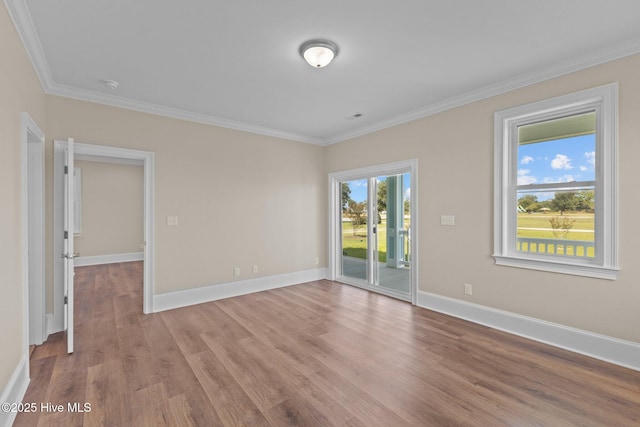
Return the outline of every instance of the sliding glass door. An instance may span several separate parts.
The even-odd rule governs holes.
[[[374,173],[365,176],[337,180],[335,184],[339,190],[339,215],[333,216],[340,222],[335,226],[339,231],[339,237],[336,241],[339,253],[337,279],[352,284],[402,299],[412,301],[411,250],[411,170],[382,175]]]

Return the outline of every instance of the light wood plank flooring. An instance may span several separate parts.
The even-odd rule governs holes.
[[[24,413],[17,416],[15,426],[94,426],[245,426],[590,426],[640,426],[640,372],[629,370],[420,308],[393,299],[329,281],[320,281],[149,315],[142,315],[141,262],[77,268],[76,297],[76,352],[67,356],[62,332],[34,351],[31,363],[32,380],[24,401],[56,404],[91,403],[90,413]]]

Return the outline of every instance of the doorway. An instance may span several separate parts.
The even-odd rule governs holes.
[[[25,342],[31,345],[40,345],[47,339],[45,275],[45,256],[44,243],[45,239],[44,200],[44,135],[35,123],[27,113],[22,113],[22,180],[22,202],[23,222],[22,229],[23,251],[23,266],[25,313]]]
[[[416,232],[417,228],[416,187],[417,162],[413,160],[330,174],[331,201],[330,224],[331,233],[330,244],[330,279],[342,282],[415,303],[417,291]]]
[[[141,165],[143,169],[144,199],[144,221],[143,266],[143,313],[153,313],[154,265],[154,214],[153,209],[154,153],[150,152],[81,143],[74,143],[75,159],[84,160],[134,165]],[[54,282],[54,316],[55,331],[64,331],[64,266],[59,254],[64,245],[64,190],[64,158],[67,147],[67,141],[54,141]]]

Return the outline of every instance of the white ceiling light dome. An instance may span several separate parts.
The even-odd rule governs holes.
[[[335,43],[328,40],[320,39],[314,39],[306,42],[301,45],[299,51],[300,55],[304,58],[307,63],[315,68],[321,68],[326,66],[338,55],[338,47]]]

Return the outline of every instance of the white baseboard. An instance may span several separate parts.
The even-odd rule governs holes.
[[[418,306],[480,324],[584,355],[635,370],[640,371],[640,344],[590,332],[538,319],[434,294],[425,292],[418,292]]]
[[[27,351],[14,371],[9,381],[0,395],[0,403],[20,403],[23,399],[29,384],[29,360],[28,353]],[[0,411],[0,426],[5,427],[10,427],[14,421],[17,414],[17,412],[10,412]]]
[[[60,332],[60,330],[56,330],[54,321],[54,317],[53,313],[47,313],[46,316],[46,335],[45,340],[47,339],[49,335],[54,334],[52,333]]]
[[[82,256],[75,258],[75,266],[78,267],[96,265],[108,264],[115,263],[136,261],[140,261],[144,260],[144,252],[138,252],[136,253],[126,253],[105,255],[93,256]]]
[[[154,312],[158,312],[217,300],[237,296],[313,281],[326,278],[326,268],[319,268],[310,270],[232,282],[154,295],[153,300],[153,308]]]

